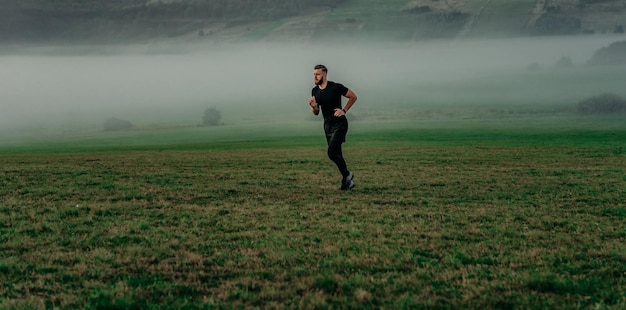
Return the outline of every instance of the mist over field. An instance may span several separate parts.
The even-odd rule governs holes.
[[[394,119],[401,115],[420,114],[420,107],[462,108],[478,104],[541,106],[547,104],[572,102],[598,93],[623,91],[619,81],[598,79],[606,69],[615,75],[615,68],[585,68],[585,64],[597,49],[621,38],[607,35],[603,36],[479,40],[427,41],[414,43],[330,44],[302,44],[266,43],[221,45],[90,47],[86,53],[75,46],[36,50],[0,56],[0,81],[3,85],[0,94],[0,138],[11,139],[18,137],[44,135],[54,132],[96,132],[102,130],[102,122],[111,116],[131,121],[136,129],[198,125],[205,108],[214,107],[221,111],[224,124],[289,122],[301,123],[311,118],[306,102],[312,86],[312,67],[319,62],[329,66],[329,79],[344,83],[358,94],[359,100],[351,114],[367,118]],[[567,80],[571,73],[558,73],[555,64],[562,56],[570,57],[574,63],[575,79]],[[533,63],[537,70],[528,70]]]

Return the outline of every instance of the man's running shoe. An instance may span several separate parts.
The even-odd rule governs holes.
[[[353,181],[353,175],[351,171],[349,174],[342,182],[341,190],[348,190],[352,189],[355,185],[355,184]]]

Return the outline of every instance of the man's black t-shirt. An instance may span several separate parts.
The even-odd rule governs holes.
[[[317,86],[312,89],[312,96],[314,96],[322,112],[322,114],[326,123],[330,123],[341,120],[345,119],[345,116],[339,117],[335,117],[334,113],[337,108],[341,109],[342,96],[346,95],[349,89],[343,85],[339,83],[328,81],[326,87],[322,90]]]

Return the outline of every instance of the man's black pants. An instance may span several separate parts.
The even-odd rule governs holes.
[[[345,117],[341,117],[332,123],[324,123],[324,129],[328,146],[328,150],[327,152],[329,159],[333,161],[337,166],[339,170],[344,178],[348,176],[349,172],[346,163],[342,154],[342,143],[345,142],[346,136],[348,129],[348,122]]]

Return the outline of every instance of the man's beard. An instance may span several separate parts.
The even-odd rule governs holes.
[[[314,83],[319,86],[320,85],[322,85],[324,80],[322,79],[319,80]]]

